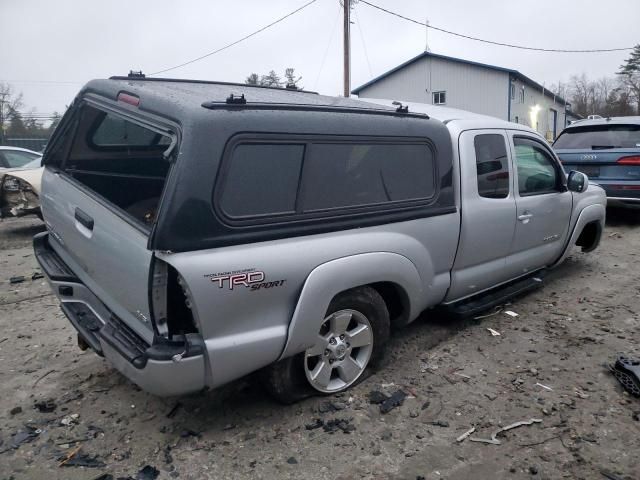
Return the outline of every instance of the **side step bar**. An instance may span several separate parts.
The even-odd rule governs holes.
[[[478,295],[441,307],[444,313],[455,317],[466,318],[477,315],[482,312],[504,303],[510,299],[537,289],[543,286],[543,278],[547,271],[541,270],[532,275],[506,284]]]

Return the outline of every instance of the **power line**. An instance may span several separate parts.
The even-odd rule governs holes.
[[[315,90],[317,89],[317,85],[324,67],[328,52],[333,42],[336,29],[337,25],[337,21],[342,10],[338,8],[331,31],[329,38],[320,66],[313,88]]]
[[[451,35],[466,39],[485,43],[500,46],[525,50],[546,52],[563,53],[601,53],[623,51],[632,50],[633,47],[616,48],[606,49],[586,49],[582,50],[562,49],[549,49],[532,47],[514,44],[505,43],[493,41],[458,33],[431,25],[402,15],[389,10],[364,0],[360,0],[360,2],[391,15],[422,26]]]
[[[218,53],[254,36],[259,33],[279,23],[298,12],[316,2],[318,0],[312,0],[307,3],[267,25],[241,38],[218,49],[178,65],[171,67],[150,74],[147,76],[151,76],[177,69],[193,63]]]
[[[368,54],[366,44],[358,15],[357,16],[357,11],[358,10],[354,9],[354,13],[356,20],[356,24],[358,28],[360,35],[361,40],[363,47],[364,52],[366,61],[368,66],[369,73],[373,78],[373,75],[371,65]]]

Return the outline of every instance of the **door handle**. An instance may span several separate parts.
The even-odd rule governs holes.
[[[94,226],[94,222],[93,218],[79,208],[76,208],[74,218],[87,229],[92,231]]]
[[[521,215],[520,215],[517,217],[519,221],[520,221],[524,223],[528,223],[528,222],[533,216],[534,215],[530,213],[526,213]]]

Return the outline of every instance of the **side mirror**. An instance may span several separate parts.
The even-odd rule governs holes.
[[[589,180],[587,176],[583,173],[578,171],[571,171],[568,176],[567,187],[570,191],[579,193],[583,192],[587,188]]]

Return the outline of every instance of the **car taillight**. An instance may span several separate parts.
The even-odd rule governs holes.
[[[640,166],[640,156],[627,156],[619,159],[616,163],[620,165],[631,165]]]
[[[117,101],[122,102],[133,106],[138,107],[140,103],[140,98],[134,95],[129,94],[124,92],[120,92],[119,94],[118,92]]]

